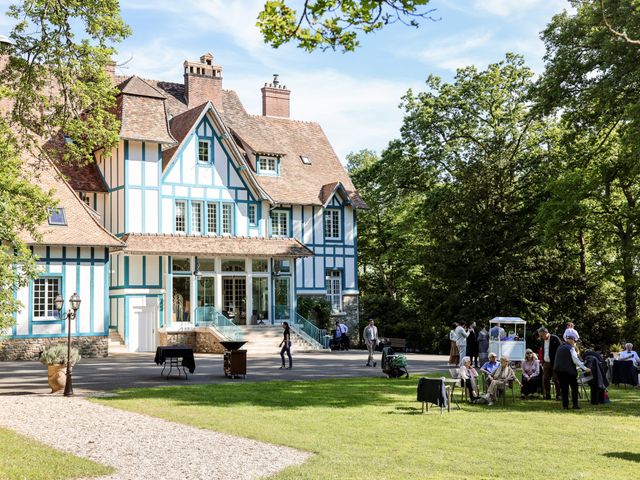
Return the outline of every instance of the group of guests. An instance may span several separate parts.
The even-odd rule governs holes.
[[[568,409],[570,395],[573,408],[579,410],[578,397],[578,370],[590,375],[589,384],[591,391],[591,404],[603,403],[605,399],[605,392],[608,385],[604,372],[604,360],[598,352],[590,351],[584,352],[584,361],[579,358],[576,346],[579,336],[572,323],[568,323],[562,340],[556,335],[550,333],[546,327],[542,327],[537,330],[540,346],[538,353],[526,348],[524,360],[521,364],[522,372],[522,382],[518,379],[506,356],[502,356],[498,362],[495,353],[489,353],[487,361],[480,366],[480,373],[484,374],[485,394],[479,396],[477,364],[470,355],[463,355],[458,373],[462,385],[467,391],[472,402],[485,401],[490,405],[496,401],[498,393],[514,383],[520,384],[522,400],[541,391],[546,399],[551,399],[551,383],[555,385],[556,399],[562,400],[563,409]],[[475,330],[475,323],[465,327],[456,324],[457,333],[451,337],[459,352],[466,352],[465,345],[460,343],[460,335],[467,339],[471,336],[470,331]],[[640,359],[630,344],[620,356],[621,359],[630,358],[640,367]],[[500,331],[490,332],[488,336],[501,336]],[[450,356],[449,363],[456,359]],[[459,327],[467,334],[461,334]]]
[[[477,368],[481,362],[486,359],[489,346],[489,334],[484,327],[478,332],[476,330],[476,322],[471,322],[467,325],[462,323],[454,323],[450,332],[449,336],[451,344],[449,362],[450,365],[462,365],[461,360],[467,356],[471,359],[472,364]]]

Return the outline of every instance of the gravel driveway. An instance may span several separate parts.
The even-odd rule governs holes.
[[[119,480],[177,478],[186,480],[205,479],[253,479],[267,477],[287,467],[303,463],[311,454],[305,452],[183,425],[135,413],[123,411],[92,403],[80,397],[65,398],[59,395],[32,395],[14,396],[0,396],[0,424],[56,448],[116,468],[116,473],[100,479]]]

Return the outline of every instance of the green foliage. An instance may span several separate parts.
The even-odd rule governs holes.
[[[39,240],[37,228],[46,218],[46,207],[54,206],[51,194],[38,188],[39,162],[31,162],[28,170],[23,163],[30,158],[48,158],[79,163],[90,161],[95,150],[103,147],[107,150],[118,141],[119,125],[113,113],[115,105],[114,88],[105,68],[114,52],[112,44],[121,41],[130,31],[120,18],[118,0],[24,0],[10,6],[7,15],[18,21],[10,35],[14,46],[0,45],[0,54],[4,55],[0,70],[0,222],[0,237],[4,248],[0,252],[0,329],[14,323],[13,315],[21,307],[15,296],[16,289],[27,284],[37,273],[35,262],[24,240],[26,236]],[[63,134],[73,139],[73,143],[49,141],[52,137],[59,140]]]
[[[421,7],[427,4],[430,0],[306,0],[302,6],[300,12],[290,6],[291,2],[283,0],[267,0],[263,9],[259,14],[257,23],[265,42],[275,48],[291,41],[297,42],[297,46],[310,52],[319,48],[325,50],[329,48],[334,50],[339,49],[346,52],[355,50],[359,45],[358,35],[375,32],[390,24],[398,22],[418,28],[418,21],[429,17],[433,10],[422,11]]]
[[[319,296],[300,295],[297,300],[297,311],[301,316],[315,324],[319,328],[330,331],[332,327],[331,320],[331,304],[325,297]]]
[[[61,345],[55,345],[48,348],[40,355],[40,362],[45,365],[67,365],[67,356],[68,350],[66,345],[59,344]],[[70,358],[71,366],[75,365],[79,361],[81,357],[78,350],[75,348],[71,348],[71,354]]]

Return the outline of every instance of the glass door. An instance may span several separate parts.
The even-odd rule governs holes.
[[[224,315],[236,324],[241,325],[246,324],[246,281],[245,277],[223,277],[223,304],[222,306]]]
[[[288,321],[291,317],[291,305],[290,282],[290,277],[276,277],[275,282],[275,320]]]
[[[191,291],[190,287],[191,277],[179,276],[173,276],[173,282],[172,301],[173,307],[172,318],[173,322],[190,322],[190,318],[191,306],[190,302],[191,298]]]
[[[267,322],[269,317],[268,312],[269,307],[268,294],[268,277],[256,277],[254,276],[252,280],[252,324],[263,324]]]

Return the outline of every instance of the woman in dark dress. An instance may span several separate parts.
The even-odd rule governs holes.
[[[473,366],[478,367],[479,346],[478,342],[478,338],[476,330],[476,323],[472,322],[469,327],[467,341],[467,356],[469,356]]]
[[[292,361],[291,350],[290,352],[291,347],[290,328],[288,322],[283,322],[283,329],[284,327],[283,335],[283,339],[280,344],[281,349],[280,354],[282,360],[282,364],[280,368],[285,368],[285,357],[284,355],[286,351],[289,361],[289,365],[288,369],[292,369]]]

